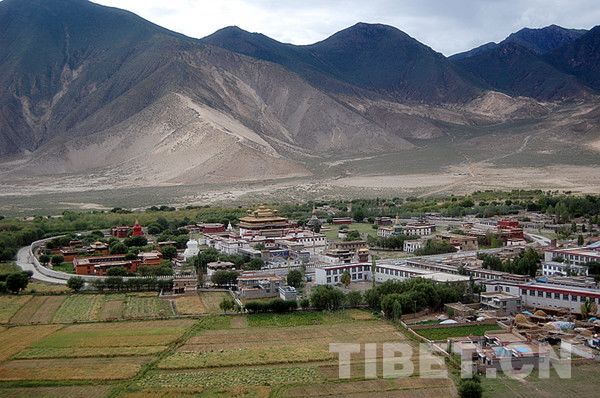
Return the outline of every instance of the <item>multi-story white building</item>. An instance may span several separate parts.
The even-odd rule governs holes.
[[[562,308],[574,313],[580,313],[580,306],[587,300],[593,301],[600,305],[600,290],[587,288],[548,284],[546,283],[533,282],[526,284],[519,285],[521,299],[524,306],[535,308]]]
[[[413,278],[419,278],[430,279],[439,282],[468,282],[470,278],[462,275],[430,271],[409,267],[404,264],[383,264],[375,266],[375,282],[384,282],[388,280],[396,280],[401,281]],[[341,275],[346,271],[350,272],[352,282],[359,281],[372,281],[371,267],[373,266],[369,263],[354,263],[331,266],[323,266],[315,268],[315,282],[319,285],[324,284],[333,285],[341,283]]]
[[[413,253],[417,250],[421,249],[424,245],[424,241],[419,239],[420,240],[405,240],[403,244],[403,251],[404,251],[408,253]]]
[[[583,247],[576,247],[574,248],[560,248],[552,249],[545,251],[545,261],[550,262],[557,258],[562,258],[564,262],[572,265],[582,265],[588,262],[596,261],[600,262],[600,251],[595,250]]]
[[[351,264],[330,265],[315,267],[315,281],[317,285],[333,285],[341,283],[341,276],[347,271],[351,276],[351,281],[354,282],[371,280],[371,263],[349,263]]]
[[[401,235],[424,236],[428,236],[432,235],[435,230],[435,225],[431,224],[412,224],[404,225],[397,224],[390,226],[381,226],[378,228],[377,235],[381,237],[388,237],[396,235]]]
[[[542,274],[546,276],[551,276],[555,275],[564,276],[582,276],[580,275],[588,276],[588,267],[583,265],[570,264],[568,263],[553,261],[544,261],[542,265]]]

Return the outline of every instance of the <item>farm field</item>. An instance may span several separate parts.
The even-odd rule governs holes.
[[[175,316],[170,301],[159,298],[155,293],[124,293],[122,294],[105,294],[39,295],[0,296],[0,324],[17,324],[72,323],[139,319],[166,318]]]
[[[4,324],[9,322],[9,321],[14,315],[25,303],[31,299],[31,296],[22,295],[20,296],[0,296],[0,324]]]
[[[41,325],[39,326],[22,326],[9,328],[1,331],[0,334],[0,347],[3,347],[0,351],[0,361],[6,360],[15,354],[49,335],[62,327],[59,325]]]
[[[223,298],[230,297],[230,294],[226,292],[200,292],[197,294],[178,297],[174,299],[175,307],[177,314],[184,315],[192,315],[215,314],[221,312],[219,305],[223,299]]]
[[[168,345],[178,338],[182,336],[184,332],[194,324],[192,320],[172,320],[171,321],[125,322],[114,323],[71,325],[64,328],[40,341],[19,353],[16,357],[20,359],[43,358],[90,357],[102,357],[133,355],[145,355],[154,354],[165,350]]]
[[[112,357],[110,358],[70,358],[48,359],[13,360],[0,364],[0,381],[31,380],[115,380],[132,378],[139,371],[142,366],[150,361],[152,357]]]
[[[438,328],[424,329],[418,329],[414,331],[424,337],[430,340],[444,340],[451,337],[476,336],[482,336],[489,331],[502,330],[501,326],[493,325],[474,325],[470,326],[463,326]]]
[[[600,389],[600,368],[597,362],[590,361],[577,364],[573,364],[572,370],[570,378],[559,378],[555,371],[551,370],[550,379],[540,379],[536,372],[526,378],[517,380],[505,376],[501,376],[495,379],[482,378],[482,384],[484,392],[484,397],[495,398],[505,397],[526,398],[544,397],[551,398],[560,398],[572,396],[584,398],[596,398]]]
[[[355,353],[352,358],[352,380],[339,384],[337,354],[329,352],[329,343],[378,343],[377,359],[382,357],[381,344],[385,342],[404,342],[414,347],[413,341],[409,340],[391,324],[377,319],[366,311],[348,310],[330,313],[300,313],[277,315],[265,314],[232,316],[206,315],[196,319],[187,318],[159,320],[103,322],[101,318],[110,318],[124,312],[129,296],[125,294],[83,295],[35,297],[31,307],[42,308],[48,298],[63,297],[64,303],[54,316],[64,320],[61,324],[10,326],[0,330],[0,345],[10,348],[0,360],[0,396],[16,397],[23,396],[57,397],[61,396],[112,397],[244,397],[251,398],[316,396],[359,397],[379,396],[436,397],[456,396],[455,390],[449,378],[425,384],[413,376],[406,380],[364,380],[364,353]],[[14,312],[25,321],[37,311],[21,309]],[[73,323],[83,318],[96,320],[88,323]],[[110,307],[114,301],[124,303],[119,307]],[[151,299],[155,296],[136,297]]]

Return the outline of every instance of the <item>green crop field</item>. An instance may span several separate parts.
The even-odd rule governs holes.
[[[95,321],[98,319],[98,313],[102,306],[104,301],[104,295],[71,295],[65,300],[55,314],[52,322],[61,323],[84,322]]]
[[[430,340],[443,340],[454,337],[473,336],[483,336],[487,331],[502,330],[498,325],[470,325],[468,326],[463,326],[439,328],[424,329],[416,330],[418,334]]]

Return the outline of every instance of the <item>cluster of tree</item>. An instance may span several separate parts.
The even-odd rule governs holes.
[[[481,398],[483,394],[483,390],[479,376],[475,375],[471,378],[467,379],[461,379],[458,386],[458,392],[460,398]]]
[[[303,286],[304,282],[304,276],[300,270],[290,270],[287,275],[287,284],[297,289],[301,288]]]
[[[152,206],[146,209],[146,212],[169,212],[176,211],[176,208],[174,207],[163,205],[159,206]]]
[[[37,240],[41,239],[46,235],[42,229],[33,227],[25,227],[15,224],[10,223],[4,224],[7,220],[2,220],[3,224],[0,227],[0,261],[8,261],[13,260],[16,255],[19,248],[28,245]]]
[[[417,239],[417,237],[403,234],[399,234],[388,237],[376,237],[368,236],[368,242],[370,246],[379,248],[397,250],[403,250],[404,241]]]
[[[251,313],[268,313],[266,312],[281,313],[290,312],[296,310],[298,307],[298,303],[295,301],[288,301],[278,298],[268,301],[251,301],[246,304],[245,305],[246,310]]]
[[[492,233],[493,232],[488,232],[483,236],[478,236],[477,241],[478,239],[478,244],[480,248],[488,247],[491,248],[498,248],[503,246],[503,243],[498,234]]]
[[[234,285],[237,283],[238,273],[237,271],[219,270],[213,273],[211,277],[211,282],[216,285],[221,287],[225,287]]]
[[[301,308],[307,308],[309,304],[315,309],[320,310],[337,310],[341,308],[351,308],[360,306],[364,303],[362,293],[358,291],[353,291],[346,293],[339,289],[328,285],[315,286],[311,291],[310,298],[304,303],[301,302]]]
[[[439,254],[456,252],[458,250],[448,242],[438,240],[434,239],[429,239],[422,248],[415,251],[415,255],[419,256],[428,255],[432,255]]]
[[[104,279],[99,279],[95,280],[90,284],[93,288],[101,292],[106,291],[171,291],[173,287],[173,279],[159,279],[152,277],[143,277],[129,278],[125,279],[119,276],[112,276]]]
[[[426,308],[437,310],[441,309],[445,303],[455,302],[465,299],[465,295],[468,291],[468,286],[465,284],[439,284],[429,280],[417,278],[404,281],[387,281],[369,290],[365,294],[364,299],[370,308],[377,311],[383,311],[386,316],[397,319],[404,313],[410,313],[420,311]]]
[[[528,275],[535,278],[540,265],[541,259],[538,253],[534,249],[528,248],[519,254],[516,258],[503,261],[497,256],[491,254],[481,253],[478,254],[478,258],[483,261],[482,266],[483,268],[488,269],[522,275]]]
[[[170,276],[174,274],[173,268],[169,265],[165,264],[165,265],[156,266],[152,266],[142,265],[137,269],[136,273],[128,272],[126,268],[120,267],[116,267],[110,268],[107,272],[107,276],[133,277],[137,275],[146,277],[149,276]]]
[[[264,264],[263,260],[259,258],[250,258],[249,256],[237,255],[229,255],[218,252],[215,248],[209,248],[201,252],[191,260],[193,266],[199,271],[205,273],[207,269],[207,265],[212,262],[220,261],[224,261],[233,263],[236,269],[251,270],[260,270]]]
[[[22,291],[26,289],[27,286],[32,275],[32,271],[28,271],[24,272],[15,272],[7,274],[0,275],[0,293],[12,293],[17,294]]]
[[[348,230],[346,233],[345,241],[353,241],[360,240],[361,238],[359,231],[355,230]]]

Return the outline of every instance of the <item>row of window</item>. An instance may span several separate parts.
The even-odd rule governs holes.
[[[353,281],[358,280],[362,280],[363,278],[363,273],[359,272],[360,273],[352,273],[351,276],[351,280]],[[333,279],[333,283],[337,283],[340,282],[340,276],[334,276]],[[326,280],[328,284],[332,283],[332,277],[327,277]]]
[[[376,269],[376,273],[390,275],[401,277],[409,278],[413,276],[414,274],[413,272],[397,270],[393,269],[378,267]]]
[[[575,294],[564,294],[548,292],[544,292],[540,290],[537,291],[535,290],[522,289],[521,292],[522,295],[526,295],[533,296],[557,299],[561,299],[565,301],[584,302],[588,299],[593,301],[596,299],[590,297],[574,295]],[[600,305],[600,297],[596,300]]]
[[[371,268],[370,267],[369,265],[366,265],[362,266],[355,266],[347,268],[343,268],[329,269],[326,270],[326,275],[340,275],[344,273],[346,271],[354,273],[358,271],[367,271]]]

